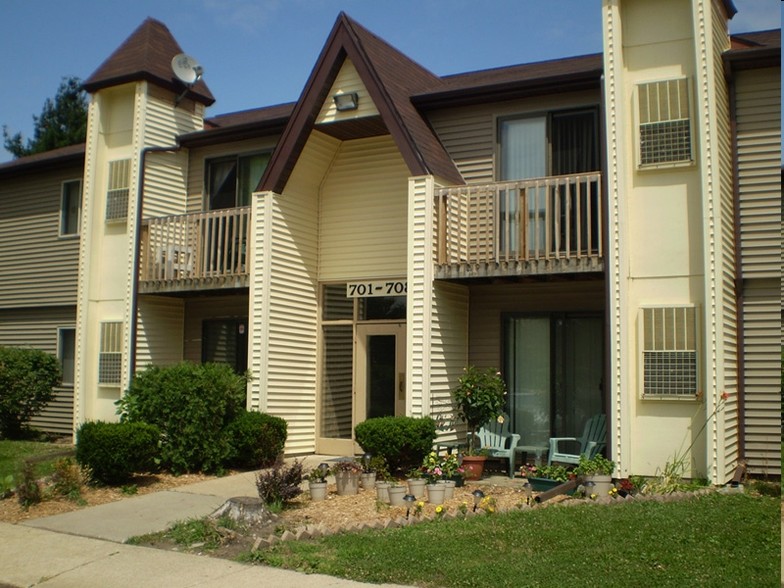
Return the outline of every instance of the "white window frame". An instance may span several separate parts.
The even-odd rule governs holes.
[[[59,236],[69,238],[78,237],[81,229],[81,213],[82,191],[82,179],[65,180],[61,184],[60,217],[59,228]],[[78,205],[76,209],[76,230],[71,232],[67,230],[70,209],[68,196],[71,194],[66,188],[78,183]]]
[[[692,304],[645,306],[639,309],[638,320],[639,393],[641,399],[691,401],[700,399],[702,346],[700,339],[700,307]],[[662,327],[648,339],[646,329],[646,316],[650,313],[652,320],[660,320]],[[656,366],[668,368],[675,371],[669,381],[666,375],[660,375],[657,381],[650,381],[656,377],[647,370]],[[680,326],[676,321],[680,313],[686,322]],[[683,382],[692,378],[692,385],[685,389]],[[650,391],[650,387],[657,387],[660,391]],[[692,328],[687,325],[690,319]],[[656,363],[658,354],[660,361]]]
[[[695,165],[696,138],[693,93],[691,78],[682,76],[663,79],[653,80],[637,83],[634,90],[634,105],[635,147],[638,170],[653,170],[665,168],[686,167]],[[670,123],[676,123],[684,120],[688,121],[689,141],[689,152],[688,159],[678,159],[644,162],[643,143],[643,126]],[[678,101],[678,110],[682,112],[683,108],[687,109],[686,117],[665,117],[658,112],[655,116],[660,120],[643,122],[642,112],[641,89],[644,87],[651,88],[655,86],[660,87],[665,84],[681,83],[685,81],[685,103]]]
[[[108,386],[115,387],[120,385],[122,380],[122,354],[124,330],[122,321],[104,321],[100,323],[100,334],[98,365],[98,384],[101,386]]]
[[[65,327],[57,327],[57,357],[63,367],[66,365],[63,356],[64,351],[65,351],[63,343],[63,333],[68,332],[72,332],[74,358],[71,360],[74,362],[71,370],[75,379],[75,342],[76,328],[73,326],[69,326]],[[65,378],[65,369],[63,369],[63,378],[60,384],[65,387],[73,387],[74,384],[73,379],[69,380]]]

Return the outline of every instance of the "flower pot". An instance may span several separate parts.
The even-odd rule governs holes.
[[[465,480],[479,480],[482,476],[486,459],[486,456],[463,456],[462,465],[465,471]]]
[[[463,475],[456,475],[450,478],[450,480],[454,482],[455,482],[455,487],[458,488],[464,487],[464,479]]]
[[[444,486],[445,490],[444,500],[451,500],[454,496],[454,490],[456,486],[455,481],[451,480],[441,480],[436,483]]]
[[[337,494],[341,496],[358,494],[360,474],[353,472],[339,472],[335,472],[335,476],[337,488]]]
[[[544,492],[563,484],[564,482],[547,478],[542,478],[528,477],[527,479],[534,491],[539,492]],[[574,495],[574,489],[573,489],[565,493],[568,495]]]
[[[405,502],[402,498],[406,495],[407,489],[405,486],[390,486],[388,490],[389,497],[389,501],[391,506],[405,506]]]
[[[429,484],[426,486],[427,490],[428,500],[429,503],[438,505],[443,503],[445,499],[445,495],[446,485],[437,483],[435,484]]]
[[[373,490],[375,486],[376,472],[365,472],[361,474],[360,481],[361,487],[366,490]]]
[[[311,499],[313,501],[321,501],[325,500],[327,493],[327,482],[309,482],[309,487]]]
[[[594,484],[592,493],[597,495],[597,497],[606,497],[614,486],[612,482],[612,476],[608,475],[591,475],[589,476],[585,476],[585,482],[592,481]]]
[[[421,478],[413,478],[407,480],[409,492],[411,494],[418,498],[424,497],[425,493],[426,480]]]
[[[376,483],[377,500],[380,502],[387,503],[387,505],[390,501],[389,490],[391,483],[381,481]]]

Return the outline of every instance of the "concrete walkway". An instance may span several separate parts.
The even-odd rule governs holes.
[[[215,558],[127,545],[122,543],[132,536],[164,530],[175,522],[190,518],[207,516],[229,498],[237,496],[257,496],[254,472],[248,472],[80,510],[74,512],[31,520],[18,525],[0,523],[0,588],[38,586],[50,588],[109,588],[135,586],[176,588],[229,586],[239,588],[247,586],[315,588],[356,587],[366,584],[320,575],[307,575],[282,569],[240,564]],[[328,456],[309,456],[303,460],[306,472],[319,463],[335,459]]]

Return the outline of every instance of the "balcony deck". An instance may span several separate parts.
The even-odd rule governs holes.
[[[204,290],[246,288],[249,284],[249,274],[246,260],[250,214],[250,207],[244,207],[149,219],[142,224],[139,289],[141,293],[169,293]]]
[[[463,279],[603,272],[604,268],[603,235],[603,216],[601,192],[601,172],[594,172],[508,182],[443,188],[436,194],[437,256],[435,275],[436,279]]]

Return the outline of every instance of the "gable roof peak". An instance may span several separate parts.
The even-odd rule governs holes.
[[[131,82],[145,80],[178,93],[183,90],[183,84],[176,79],[171,68],[171,60],[176,55],[183,52],[180,46],[167,27],[161,22],[148,16],[115,51],[93,72],[83,84],[86,91],[92,93],[101,89]],[[204,81],[200,80],[187,92],[191,98],[208,106],[213,103],[215,99]]]

